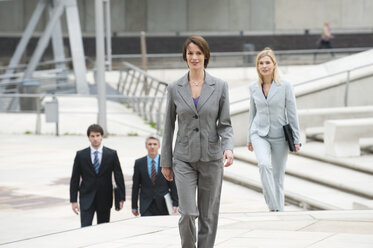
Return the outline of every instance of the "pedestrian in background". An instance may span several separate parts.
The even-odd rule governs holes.
[[[317,49],[322,49],[324,48],[329,49],[333,49],[332,43],[331,41],[334,37],[332,34],[330,26],[328,22],[324,22],[322,33],[320,38],[317,43],[318,45]],[[316,59],[317,51],[314,55],[314,62]],[[334,52],[332,51],[330,51],[331,54],[334,58]]]
[[[72,209],[76,215],[80,213],[81,225],[83,227],[92,225],[92,222],[95,212],[97,216],[97,224],[105,223],[110,221],[110,213],[113,203],[113,189],[112,178],[114,173],[114,178],[119,194],[119,199],[120,203],[118,211],[122,209],[125,198],[125,188],[124,179],[118,156],[116,151],[106,147],[102,143],[104,132],[101,126],[94,124],[88,127],[87,134],[90,143],[89,147],[77,152],[75,157],[70,184],[70,201],[72,205]],[[77,201],[79,191],[79,205]]]
[[[300,150],[299,127],[295,97],[292,86],[289,82],[278,78],[278,65],[273,50],[266,48],[258,54],[256,60],[256,67],[258,76],[258,80],[254,82],[250,85],[250,107],[249,111],[248,144],[248,148],[251,152],[254,151],[257,159],[263,190],[264,197],[267,205],[270,211],[283,211],[284,207],[284,180],[286,164],[289,148],[284,135],[283,126],[289,123],[293,130],[295,149],[296,153]]]
[[[160,142],[158,138],[150,135],[146,140],[145,145],[147,152],[147,156],[140,158],[135,161],[133,178],[132,195],[132,213],[136,216],[140,214],[143,216],[168,215],[169,211],[166,204],[165,195],[169,194],[172,202],[172,213],[177,213],[178,207],[178,197],[175,182],[166,180],[161,172],[160,163],[160,155],[158,151],[160,147]],[[138,200],[140,194],[140,212],[138,206]]]

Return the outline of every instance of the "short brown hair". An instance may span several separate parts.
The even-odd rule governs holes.
[[[187,48],[191,42],[192,43],[196,45],[197,45],[204,55],[205,57],[204,64],[204,68],[206,68],[209,62],[210,56],[210,51],[209,46],[206,40],[201,36],[189,36],[185,41],[183,45],[183,57],[184,61],[187,61]]]
[[[99,132],[103,137],[104,133],[103,129],[100,125],[96,124],[93,124],[89,126],[87,130],[87,134],[88,138],[90,134],[92,132]]]

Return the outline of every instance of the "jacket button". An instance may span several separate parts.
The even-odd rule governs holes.
[[[193,116],[193,118],[198,119],[198,115],[194,115],[196,116]]]
[[[197,128],[195,128],[194,131],[198,132],[200,130]]]

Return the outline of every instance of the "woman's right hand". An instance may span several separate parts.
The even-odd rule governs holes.
[[[171,181],[173,181],[173,173],[172,168],[168,167],[162,167],[161,171],[163,175],[166,179],[166,180]]]
[[[251,142],[250,142],[246,145],[248,146],[248,150],[252,152],[254,151],[253,147]]]

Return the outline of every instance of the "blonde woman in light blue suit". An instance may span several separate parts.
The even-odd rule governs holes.
[[[233,162],[233,131],[230,117],[228,87],[227,83],[220,79],[214,77],[205,71],[209,61],[210,54],[208,43],[200,36],[191,36],[184,42],[183,51],[183,57],[190,70],[181,78],[168,86],[167,105],[166,109],[161,161],[162,172],[167,180],[173,180],[174,174],[179,198],[179,211],[181,215],[179,222],[179,230],[182,248],[195,248],[197,243],[195,221],[198,216],[198,248],[213,248],[217,230],[222,182],[224,167],[230,166]],[[172,144],[176,120],[178,124],[177,135],[174,150]]]
[[[249,115],[248,140],[248,149],[255,152],[257,158],[260,175],[263,188],[263,192],[266,203],[270,211],[283,211],[284,207],[284,180],[286,164],[289,149],[284,135],[283,126],[289,123],[293,131],[295,148],[295,152],[298,152],[301,146],[299,138],[299,126],[297,114],[295,96],[293,92],[292,85],[284,80],[280,80],[278,76],[277,62],[274,53],[271,49],[267,48],[258,54],[256,61],[256,66],[259,79],[250,85],[250,106]]]

